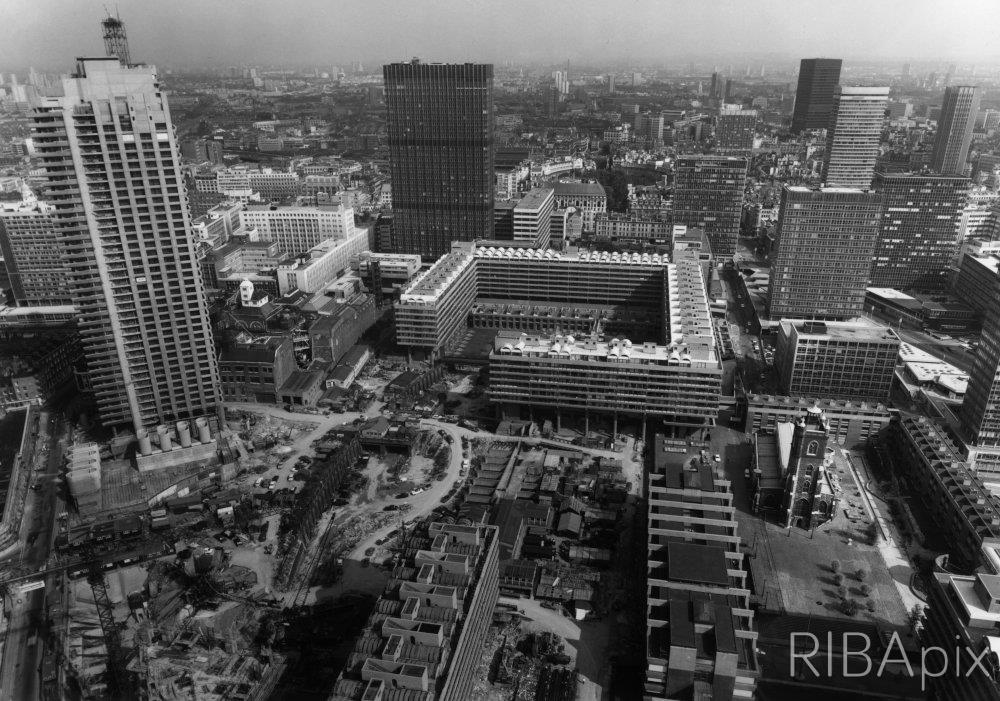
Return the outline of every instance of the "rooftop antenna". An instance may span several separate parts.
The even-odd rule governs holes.
[[[116,13],[113,17],[106,6],[107,17],[101,23],[106,51],[106,55],[117,57],[122,65],[128,67],[132,65],[130,58],[129,50],[125,27],[116,8]]]

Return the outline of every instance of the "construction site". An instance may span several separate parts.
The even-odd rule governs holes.
[[[481,414],[481,391],[470,376],[387,372],[376,367],[364,373],[372,396],[364,412],[292,413],[280,407],[242,404],[229,408],[224,424],[161,427],[130,448],[92,440],[80,426],[67,438],[64,454],[52,454],[65,487],[53,495],[51,550],[38,571],[24,567],[5,571],[9,627],[40,652],[42,698],[59,698],[64,688],[83,699],[327,699],[372,614],[399,585],[399,574],[427,527],[496,529],[498,607],[486,613],[491,664],[468,670],[474,699],[589,698],[608,673],[607,645],[626,645],[631,618],[628,585],[615,568],[631,557],[634,502],[641,489],[641,443],[630,438],[562,435],[530,422],[490,421]],[[174,459],[183,450],[194,462]]]

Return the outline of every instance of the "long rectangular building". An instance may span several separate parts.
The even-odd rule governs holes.
[[[456,243],[453,251],[405,289],[396,308],[397,342],[437,357],[447,354],[463,336],[471,313],[480,308],[506,309],[500,331],[489,354],[492,399],[502,403],[662,417],[684,424],[712,423],[717,413],[723,373],[714,338],[701,267],[696,262],[670,263],[666,257],[646,254],[590,253],[566,255],[550,250],[499,248]],[[578,340],[568,332],[585,332],[588,332]],[[530,338],[519,331],[534,331]]]
[[[938,424],[925,417],[905,416],[891,425],[885,436],[895,471],[906,477],[911,488],[917,492],[949,545],[951,556],[961,562],[955,563],[973,569],[979,565],[984,544],[996,545],[1000,540],[1000,499],[993,495],[981,479],[965,461],[959,448]]]
[[[783,190],[778,226],[778,248],[770,273],[770,314],[773,319],[800,318],[842,320],[861,315],[879,228],[881,201],[877,194],[850,188],[787,186]]]
[[[291,255],[301,254],[329,239],[341,240],[354,234],[354,213],[352,208],[345,208],[342,204],[332,205],[301,205],[287,206],[250,204],[239,212],[240,224],[243,229],[256,229],[262,239],[277,242],[284,253]]]
[[[829,435],[841,445],[853,447],[866,442],[890,422],[889,409],[882,403],[874,402],[753,394],[748,394],[744,432],[748,434],[775,432],[777,424],[791,422],[811,408],[819,408],[826,417]]]
[[[649,504],[647,538],[647,668],[644,697],[649,700],[711,698],[717,701],[752,698],[760,671],[756,655],[756,636],[749,589],[730,482],[717,472],[705,442],[676,440],[657,433],[653,446],[654,461],[647,478]]]
[[[779,384],[783,393],[793,396],[820,396],[834,399],[884,401],[888,399],[894,375],[896,361],[899,353],[900,339],[892,329],[886,326],[867,325],[848,322],[812,322],[783,320],[779,326],[776,346],[775,361]]]
[[[626,339],[607,342],[588,339],[578,341],[572,336],[532,336],[514,331],[501,331],[496,337],[490,359],[490,398],[495,401],[520,406],[541,406],[560,410],[617,413],[635,416],[657,416],[677,424],[699,425],[713,422],[717,416],[721,391],[721,367],[713,348],[708,345],[659,345],[650,342],[634,345]]]
[[[739,233],[749,160],[742,157],[714,155],[687,155],[677,157],[673,210],[673,223],[704,229],[708,237],[714,254],[719,260],[731,257],[735,254]]]
[[[877,173],[874,182],[875,190],[881,195],[883,208],[880,219],[879,231],[869,284],[876,287],[941,291],[947,287],[950,270],[956,259],[960,242],[959,233],[960,222],[969,189],[969,180],[963,177],[912,173]]]
[[[295,290],[311,293],[317,291],[350,268],[352,260],[359,254],[369,250],[369,230],[364,228],[355,228],[352,221],[348,235],[342,239],[328,239],[309,250],[305,255],[289,259],[279,264],[277,270],[278,285],[280,294],[286,295]]]
[[[395,701],[464,701],[471,697],[475,671],[481,661],[486,635],[498,597],[498,527],[482,525],[463,526],[434,523],[419,523],[406,542],[401,564],[397,566],[334,687],[330,701],[372,701],[391,699]]]
[[[36,204],[35,206],[0,212],[0,248],[14,300],[20,306],[44,306],[72,304],[72,292],[69,282],[69,267],[64,258],[58,230],[49,214],[47,206]]]

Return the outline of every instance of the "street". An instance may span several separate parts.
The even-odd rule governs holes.
[[[416,520],[428,514],[435,508],[441,505],[441,499],[459,477],[463,460],[461,438],[466,435],[470,440],[483,434],[468,430],[449,423],[426,419],[421,421],[421,428],[432,430],[442,429],[451,436],[452,440],[448,470],[445,479],[440,481],[433,481],[428,489],[418,495],[410,496],[397,503],[407,503],[412,506],[405,516],[407,521]],[[345,559],[360,559],[366,549],[375,545],[377,541],[397,527],[397,522],[392,522],[371,533],[364,539],[349,553],[345,555]],[[367,505],[372,512],[381,511],[382,502],[374,502]]]
[[[38,490],[28,490],[20,530],[21,550],[13,555],[20,570],[27,572],[36,571],[46,564],[55,534],[55,506],[57,501],[58,481],[56,477],[61,466],[64,447],[64,429],[61,417],[46,412],[41,415],[38,442],[39,447],[32,470],[31,482],[39,485]],[[23,582],[12,586],[7,594],[10,610],[0,667],[0,697],[7,699],[36,699],[38,695],[39,669],[45,633],[43,626],[46,616],[45,606],[46,588],[22,592]],[[49,588],[60,575],[48,577],[46,584]]]

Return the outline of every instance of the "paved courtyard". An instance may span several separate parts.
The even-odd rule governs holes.
[[[868,621],[882,625],[905,628],[906,610],[897,588],[896,577],[908,578],[908,572],[890,572],[877,545],[869,545],[866,532],[871,521],[864,508],[860,493],[845,458],[838,452],[835,457],[835,470],[843,490],[834,519],[811,532],[800,529],[786,529],[751,512],[749,486],[744,471],[750,464],[752,449],[746,436],[738,432],[716,427],[712,432],[713,450],[723,455],[727,475],[732,485],[741,535],[749,552],[748,564],[754,577],[754,588],[765,608],[803,615],[820,615]],[[830,565],[835,560],[839,561],[847,598],[856,600],[862,606],[854,618],[839,610],[840,595],[836,575]],[[864,581],[859,581],[853,574],[860,569],[867,571]],[[860,591],[863,583],[872,589],[867,596]],[[874,601],[874,611],[868,611],[866,607],[869,600]]]

